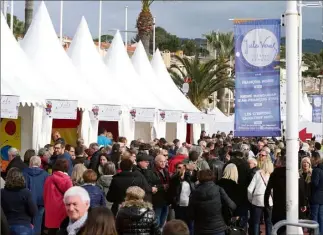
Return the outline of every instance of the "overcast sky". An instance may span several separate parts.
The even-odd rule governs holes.
[[[193,38],[200,37],[204,34],[213,30],[228,31],[232,30],[232,22],[228,20],[231,18],[279,18],[284,11],[286,5],[285,1],[184,1],[157,1],[152,4],[151,9],[152,14],[156,17],[156,25],[164,28],[171,33],[181,37]],[[99,1],[66,1],[64,4],[64,23],[63,27],[64,35],[73,37],[82,16],[85,16],[93,37],[97,37],[98,33],[98,23]],[[128,30],[135,30],[136,19],[140,11],[141,5],[140,1],[103,1],[102,22],[102,34],[115,34],[108,30],[117,29],[123,30],[125,20],[124,11],[124,7],[128,5]],[[322,8],[303,8],[303,38],[310,38],[321,39],[322,32],[321,28],[322,22]],[[60,1],[45,1],[53,23],[57,32],[59,32],[60,6]],[[20,19],[24,19],[24,1],[15,1],[14,14],[18,16]],[[40,1],[35,1],[35,10],[37,11]],[[127,37],[131,38],[132,34]]]

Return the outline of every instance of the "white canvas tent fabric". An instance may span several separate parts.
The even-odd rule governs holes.
[[[100,100],[99,104],[122,105],[126,104],[127,94],[119,95],[121,94],[116,92],[121,89],[117,82],[113,82],[113,78],[111,73],[104,63],[93,42],[93,40],[89,30],[88,25],[84,17],[83,16],[74,36],[71,44],[67,52],[77,70],[78,69],[85,79],[90,89],[96,91],[104,91],[100,88],[107,88],[106,92],[97,93]],[[85,125],[81,125],[80,132],[82,138],[87,146],[91,143],[96,142],[97,139],[99,120],[90,120],[87,111],[82,112],[82,123]]]
[[[46,7],[44,2],[42,1],[24,38],[20,44],[33,63],[41,73],[48,84],[47,88],[55,90],[56,97],[46,97],[49,99],[74,100],[78,100],[78,107],[90,109],[92,104],[96,101],[96,96],[94,92],[87,88],[83,78],[77,71],[61,45],[55,31]],[[82,92],[86,91],[86,95]],[[32,84],[36,86],[39,84]]]
[[[28,109],[25,107],[19,109],[19,113],[22,118],[22,122],[21,141],[22,150],[24,151],[32,146],[32,148],[37,150],[50,142],[51,132],[51,126],[52,119],[44,114],[44,108],[46,96],[53,98],[55,91],[50,89],[44,89],[51,85],[38,73],[12,34],[2,14],[1,15],[1,57],[6,59],[1,59],[1,86],[2,94],[8,94],[8,89],[14,92],[10,95],[18,95],[22,104],[33,104],[33,106]],[[30,124],[25,121],[31,119],[31,129],[24,126]],[[27,143],[29,139],[31,139],[31,144]]]
[[[159,50],[157,49],[152,59],[151,64],[154,72],[155,72],[157,80],[155,81],[156,85],[159,89],[164,91],[168,94],[172,94],[171,97],[174,103],[180,107],[182,111],[187,112],[200,112],[182,93],[175,84],[169,74],[162,58]],[[187,132],[186,126],[187,124],[183,121],[176,124],[176,138],[182,141],[185,141]]]
[[[159,50],[157,49],[151,61],[151,63],[152,67],[156,74],[159,81],[157,82],[159,89],[163,90],[169,94],[172,94],[172,100],[180,105],[181,109],[185,112],[196,112],[201,113],[190,101],[190,100],[186,98],[173,81],[168,72],[161,55]]]
[[[31,81],[35,79],[37,82],[41,82],[40,75],[36,74],[29,60],[21,48],[11,32],[7,23],[2,13],[1,14],[1,72],[1,95],[15,95],[20,97],[20,101],[23,106],[26,104],[30,105],[33,104],[34,106],[41,105],[45,105],[44,89],[37,89]]]
[[[119,91],[121,96],[123,94],[128,94],[129,99],[128,102],[129,107],[154,108],[161,108],[162,105],[160,103],[153,95],[146,84],[142,82],[139,82],[140,80],[139,76],[133,67],[133,66],[127,53],[119,31],[117,31],[111,44],[107,54],[104,59],[105,63],[111,71],[115,80],[120,81],[121,85]],[[119,127],[119,134],[126,137],[127,139],[131,140],[135,139],[136,134],[138,135],[144,132],[147,133],[151,133],[151,128],[149,123],[134,123],[130,115],[129,110],[125,109],[121,115],[121,119],[118,123]]]
[[[171,95],[167,95],[165,90],[159,88],[157,82],[156,84],[157,79],[156,75],[152,68],[142,43],[140,40],[137,44],[136,49],[131,59],[133,65],[141,80],[140,83],[144,83],[147,84],[148,89],[152,91],[154,95],[163,105],[160,109],[167,110],[182,110],[178,106],[176,107],[177,103],[170,100],[172,96]],[[152,128],[151,139],[157,138],[161,138],[166,136],[166,122],[159,122],[157,114],[155,120],[154,126],[157,128]]]
[[[228,116],[225,115],[221,110],[216,107],[211,110],[206,113],[208,114],[215,115],[215,121],[220,122],[229,122],[231,121]]]
[[[302,99],[303,97],[304,108],[305,106],[304,113],[304,117],[311,122],[312,120],[312,106],[309,101],[308,98],[307,94],[305,93],[304,92]]]

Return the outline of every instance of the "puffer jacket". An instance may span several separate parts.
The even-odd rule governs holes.
[[[90,207],[92,208],[102,206],[106,206],[105,196],[104,196],[103,192],[99,187],[94,184],[83,184],[82,186],[88,193],[90,197]]]
[[[116,224],[117,230],[119,235],[138,235],[136,234],[145,235],[160,235],[161,232],[157,223],[156,217],[151,204],[149,202],[137,201],[125,201],[116,216]]]

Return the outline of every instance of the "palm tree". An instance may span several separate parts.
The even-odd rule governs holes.
[[[24,34],[26,34],[26,32],[27,32],[30,25],[32,21],[33,15],[33,11],[34,1],[32,0],[25,0],[25,27]]]
[[[210,46],[214,51],[215,49],[216,57],[221,63],[230,64],[231,64],[232,60],[234,56],[234,37],[233,32],[223,33],[218,33],[213,31],[210,34],[204,35],[206,38]],[[225,90],[224,88],[219,90],[217,93],[218,98],[220,101],[218,104],[219,109],[223,112],[225,112]],[[233,66],[228,67],[232,69]],[[232,77],[232,72],[231,75]]]
[[[144,47],[148,55],[149,51],[150,39],[151,33],[153,29],[153,17],[150,11],[150,5],[155,1],[153,0],[141,0],[142,6],[141,12],[140,13],[138,17],[136,26],[138,30],[138,35],[143,44]]]
[[[14,14],[13,19],[13,33],[16,39],[20,36],[22,36],[24,33],[24,22],[19,20]],[[11,16],[8,12],[7,14],[7,20],[9,26],[10,24]]]
[[[234,86],[234,80],[228,77],[228,67],[229,67],[226,63],[222,63],[217,59],[213,59],[206,62],[205,63],[201,62],[197,55],[193,58],[195,59],[190,58],[175,56],[176,60],[180,63],[176,64],[172,64],[169,70],[171,76],[176,85],[180,88],[182,87],[185,78],[190,78],[191,82],[189,85],[188,97],[194,105],[198,108],[202,110],[205,106],[205,101],[215,92],[223,88],[228,88],[232,89]],[[184,66],[182,70],[180,65]]]

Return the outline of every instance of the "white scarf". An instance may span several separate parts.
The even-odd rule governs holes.
[[[81,227],[82,228],[86,221],[88,216],[88,215],[87,211],[86,214],[85,214],[78,220],[73,223],[70,220],[68,227],[67,226],[67,231],[68,235],[76,235],[78,231],[79,231]]]

